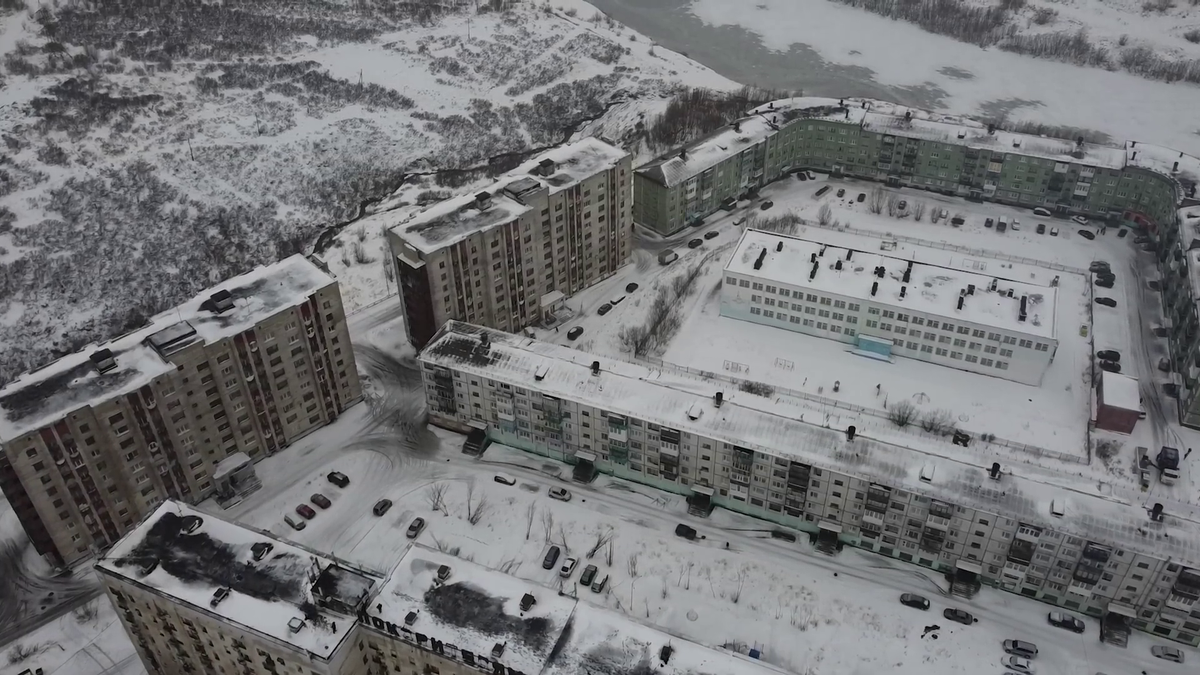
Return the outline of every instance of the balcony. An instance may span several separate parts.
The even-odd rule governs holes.
[[[1002,576],[1006,582],[1015,583],[1019,584],[1023,581],[1029,569],[1029,565],[1009,560],[1005,565],[1002,571]]]
[[[1037,527],[1026,525],[1022,523],[1019,526],[1015,535],[1015,539],[1029,542],[1035,544],[1040,540],[1041,529]]]
[[[754,454],[751,450],[738,447],[735,447],[733,452],[732,463],[735,469],[748,472],[751,468],[753,464],[753,458]]]
[[[1007,556],[1008,561],[1027,566],[1031,563],[1036,547],[1033,542],[1023,539],[1014,539],[1009,548]]]
[[[950,522],[949,518],[937,516],[930,514],[925,523],[926,528],[940,531],[944,534],[948,529],[948,526]]]

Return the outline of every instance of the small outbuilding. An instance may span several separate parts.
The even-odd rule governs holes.
[[[1097,386],[1096,399],[1097,403],[1096,414],[1096,428],[1128,434],[1132,432],[1139,418],[1141,409],[1140,392],[1137,379],[1123,374],[1101,371],[1101,376]]]

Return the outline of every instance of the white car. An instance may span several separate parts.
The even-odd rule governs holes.
[[[1050,235],[1053,236],[1058,236],[1060,230],[1056,227],[1052,227],[1050,230]]]
[[[499,473],[494,475],[494,481],[502,484],[511,486],[516,484],[516,479],[503,473]]]
[[[1026,658],[1017,656],[1010,656],[1003,660],[1004,666],[1012,671],[1026,675],[1035,675],[1035,671],[1032,667],[1030,660]]]
[[[1089,219],[1080,215],[1075,216],[1071,216],[1071,220],[1078,224],[1082,225],[1086,225],[1089,223]]]
[[[1014,231],[1020,231],[1020,228],[1021,229],[1019,220],[1015,220],[1010,224],[1010,229]]]
[[[1181,664],[1184,662],[1184,655],[1182,651],[1175,647],[1158,645],[1151,648],[1152,655],[1157,658],[1170,661]]]
[[[578,563],[577,558],[572,557],[568,557],[560,569],[559,574],[561,578],[569,578],[573,573]]]
[[[1052,214],[1050,210],[1044,207],[1035,207],[1033,210],[1033,214],[1037,216],[1044,217],[1050,217]]]
[[[571,500],[572,494],[564,488],[558,487],[551,487],[548,492],[548,496],[553,499],[566,502]]]

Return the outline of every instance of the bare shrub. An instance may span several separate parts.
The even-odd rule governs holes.
[[[1085,29],[1072,32],[1061,32],[1030,35],[1012,35],[999,45],[1002,50],[1035,57],[1063,61],[1083,66],[1106,67],[1110,65],[1109,50],[1092,45]]]
[[[1095,450],[1098,458],[1105,462],[1111,461],[1119,452],[1121,445],[1118,441],[1111,439],[1102,439],[1097,441]]]
[[[818,223],[822,226],[828,227],[833,220],[832,215],[832,210],[829,204],[823,204],[819,210],[818,215]]]
[[[76,620],[80,623],[90,623],[96,620],[98,616],[98,608],[96,602],[92,601],[85,604],[76,609],[73,613]]]
[[[1009,10],[1002,6],[980,7],[954,0],[907,0],[900,2],[893,0],[835,0],[842,4],[862,9],[878,15],[915,24],[929,32],[950,37],[965,42],[981,46],[992,45],[1002,36],[1010,16]],[[1002,4],[1019,3],[1022,7],[1025,0],[1002,0]]]
[[[913,218],[917,222],[921,222],[923,219],[927,209],[927,204],[923,201],[918,201],[913,204],[912,211]]]
[[[536,512],[536,502],[530,502],[526,511],[527,523],[527,527],[525,536],[525,540],[529,540],[531,533],[532,525],[534,521]]]
[[[446,483],[438,482],[431,485],[425,494],[433,512],[440,511],[446,513],[445,499],[448,487]]]
[[[791,96],[792,92],[745,87],[733,92],[724,92],[703,88],[684,87],[668,103],[667,108],[648,125],[646,132],[648,144],[653,148],[673,148],[682,145],[733,122],[745,115],[747,111],[770,101]],[[649,53],[653,55],[653,45]]]
[[[887,413],[887,418],[899,427],[902,428],[909,426],[916,419],[918,412],[915,406],[909,400],[902,400],[891,407]]]
[[[1145,13],[1164,13],[1176,6],[1173,0],[1148,0],[1142,4],[1142,11]]]
[[[354,261],[359,264],[368,264],[374,262],[374,258],[369,255],[365,247],[361,241],[356,241],[352,243],[352,250]]]
[[[544,539],[546,542],[550,542],[554,531],[554,519],[553,514],[549,508],[545,508],[542,513],[542,522]]]
[[[737,587],[731,592],[730,597],[731,601],[735,604],[739,602],[746,580],[748,576],[749,572],[745,565],[738,570],[736,577],[737,581]]]
[[[891,217],[898,217],[903,213],[899,206],[900,198],[895,195],[890,195],[887,200],[887,214]]]
[[[941,435],[945,435],[954,431],[954,418],[951,412],[944,410],[935,410],[926,412],[921,418],[920,425],[924,431]]]
[[[868,209],[870,213],[877,215],[882,213],[887,200],[883,189],[879,187],[875,187],[871,189],[868,198]]]
[[[471,525],[475,525],[479,523],[487,512],[489,505],[486,494],[480,495],[478,499],[474,499],[474,483],[468,483],[468,495],[466,504],[467,514],[467,520]]]
[[[1024,8],[1027,4],[1026,0],[1001,0],[1000,7],[1005,10],[1012,12],[1017,12]]]
[[[588,551],[586,555],[587,559],[592,559],[599,550],[608,544],[612,539],[614,534],[612,529],[609,529],[602,532],[598,533],[592,547]]]
[[[1032,19],[1033,23],[1037,25],[1049,25],[1053,23],[1057,20],[1058,12],[1051,8],[1042,7],[1035,9]]]
[[[769,384],[747,380],[743,380],[738,385],[738,390],[764,397],[769,398],[773,397],[775,392],[774,388]]]
[[[629,557],[627,563],[627,568],[629,575],[632,579],[636,579],[638,576],[638,553],[632,553]]]
[[[795,213],[789,212],[779,216],[771,217],[762,217],[755,215],[748,218],[743,224],[743,228],[753,228],[763,231],[784,234],[796,234],[800,226],[804,225],[805,221]]]

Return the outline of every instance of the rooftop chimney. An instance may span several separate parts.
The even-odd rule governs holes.
[[[1022,296],[1020,300],[1020,306],[1018,318],[1018,322],[1024,322],[1027,317],[1027,296]]]
[[[1010,288],[1006,290],[1006,296],[1010,298],[1013,297],[1013,290],[1014,289]]]
[[[997,288],[998,283],[998,279],[997,278],[993,278],[991,282],[989,290],[994,292]]]
[[[415,611],[409,611],[406,615],[404,619],[404,623],[409,626],[414,624],[418,617],[418,613]]]
[[[1012,146],[1015,148],[1019,148],[1021,144],[1021,140],[1018,138],[1014,138],[1012,142]]]
[[[819,263],[814,263],[810,272],[809,281],[811,281],[814,279],[819,267]]]
[[[666,666],[673,652],[673,648],[669,644],[661,647],[660,652],[660,660],[663,666]]]
[[[490,346],[490,338],[487,332],[480,332],[480,346],[485,349],[488,349]]]
[[[779,241],[777,244],[776,250],[777,252],[781,252],[783,247],[783,242]]]
[[[967,295],[973,295],[975,291],[975,285],[973,284],[968,284],[967,289]]]
[[[994,135],[994,134],[996,130],[995,124],[991,123],[990,122],[987,126],[987,131],[988,135]]]
[[[678,157],[681,160],[686,161],[687,159],[687,150],[688,149],[684,148],[680,150]]]
[[[834,269],[838,271],[842,270],[842,260],[839,259],[835,261]]]
[[[902,286],[900,290],[900,294],[899,294],[901,299],[905,298],[906,294],[906,286]]]
[[[1133,152],[1131,157],[1131,161],[1135,161],[1137,156],[1137,151]]]
[[[876,277],[882,279],[885,275],[886,271],[884,266],[877,266],[874,271]]]
[[[912,112],[910,111],[906,111],[905,116],[905,120],[907,121],[911,121],[912,117]]]
[[[299,633],[305,624],[305,620],[299,617],[295,617],[289,620],[288,625],[289,632],[293,634]]]
[[[810,257],[810,262],[815,263],[817,260],[817,253],[813,251]]]
[[[556,164],[554,160],[549,158],[545,158],[540,161],[537,169],[537,173],[543,176],[549,176],[553,174],[556,169]]]
[[[826,246],[824,245],[823,244],[819,252],[819,256],[823,257],[824,254],[826,250]]]
[[[100,374],[105,373],[117,367],[114,355],[108,348],[98,350],[92,353],[89,358]]]
[[[501,657],[504,653],[505,649],[505,643],[496,642],[491,651],[491,655],[492,659],[497,659]]]
[[[904,271],[902,278],[903,283],[909,283],[911,279],[911,268]]]
[[[488,191],[483,191],[475,195],[475,204],[478,209],[482,211],[485,210],[491,206],[492,196]]]
[[[233,308],[233,300],[231,295],[228,290],[220,290],[210,296],[210,300],[212,311],[219,314],[229,310]]]
[[[1131,147],[1136,147],[1136,141],[1131,141]]]
[[[856,425],[849,425],[846,430],[847,441],[853,441],[855,437],[856,433]]]
[[[736,132],[740,132],[740,122],[738,121],[734,121],[733,124],[733,130]]]
[[[1174,161],[1172,169],[1172,173],[1174,173],[1178,172],[1179,162],[1180,161]]]
[[[759,256],[757,258],[754,264],[754,270],[760,270],[765,259],[766,250],[765,248],[760,250]]]
[[[846,257],[846,261],[850,261],[852,258],[853,250],[851,249],[847,249]]]
[[[871,297],[875,296],[878,290],[879,282],[874,280],[871,291]]]
[[[1153,521],[1157,522],[1161,522],[1163,519],[1163,504],[1156,502],[1152,508],[1150,516]]]
[[[957,306],[957,310],[961,311],[962,310],[964,306],[965,299],[964,297],[960,295],[958,299]]]
[[[993,462],[989,471],[989,477],[994,480],[999,480],[1001,473],[1001,465],[997,462]]]
[[[715,407],[720,408],[723,402],[723,392],[719,391],[714,394],[714,403]]]
[[[769,105],[769,109],[773,110],[774,109],[774,105],[773,101],[768,104]]]
[[[592,362],[591,369],[591,374],[594,376],[598,376],[600,372],[600,362],[597,360]]]

